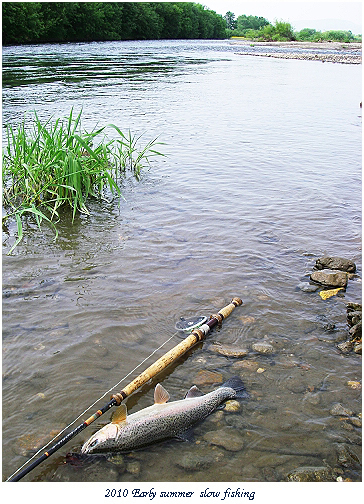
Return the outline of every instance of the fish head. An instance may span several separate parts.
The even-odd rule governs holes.
[[[116,441],[119,431],[119,426],[114,423],[109,423],[98,431],[85,442],[81,449],[81,453],[86,454],[90,454],[114,449],[116,445]]]

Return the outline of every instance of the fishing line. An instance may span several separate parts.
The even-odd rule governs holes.
[[[8,478],[7,481],[18,481],[63,446],[71,439],[105,413],[113,406],[118,406],[125,399],[158,374],[185,353],[196,344],[204,340],[210,331],[232,313],[235,308],[243,303],[240,298],[234,297],[230,303],[221,309],[218,313],[211,315],[207,322],[207,317],[195,317],[186,320],[182,317],[176,325],[177,332],[172,335],[116,384],[106,392],[42,448],[35,453],[32,457]],[[112,395],[109,402],[103,406],[88,418],[70,432],[64,436],[38,458],[24,469],[23,468],[39,454],[43,450],[99,401],[109,393],[160,349],[175,337],[174,336],[180,331],[190,334],[159,358],[151,365],[129,383],[118,393]]]
[[[30,462],[61,435],[68,429],[86,413],[98,403],[102,399],[111,392],[117,387],[127,378],[135,371],[141,366],[157,352],[162,348],[177,335],[179,331],[177,331],[157,348],[139,364],[126,375],[118,382],[95,401],[77,417],[69,424],[64,428],[46,444],[42,447],[30,458],[11,475],[5,480],[8,481],[20,471],[24,467]]]

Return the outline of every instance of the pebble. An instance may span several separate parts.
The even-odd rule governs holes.
[[[194,384],[197,385],[209,385],[219,383],[223,383],[223,377],[221,373],[214,372],[206,370],[200,370],[197,374],[194,380]]]
[[[242,360],[244,361],[239,361],[234,363],[232,367],[235,369],[242,369],[242,368],[248,371],[256,371],[259,367],[259,363],[254,361],[248,360]]]
[[[220,446],[229,451],[237,452],[241,450],[244,446],[244,442],[242,437],[238,430],[237,430],[232,427],[226,427],[216,431],[212,431],[208,432],[204,435],[204,439],[210,444]]]
[[[355,452],[353,447],[349,447],[343,443],[338,443],[336,447],[338,463],[342,466],[346,468],[359,469],[360,467],[360,462],[358,457]]]
[[[358,381],[348,381],[347,384],[350,388],[360,390],[362,387],[361,383]]]
[[[349,417],[353,416],[353,411],[344,407],[341,403],[336,403],[330,410],[330,414],[333,416],[345,416]]]
[[[108,461],[115,465],[117,465],[119,470],[120,469],[125,468],[126,464],[125,463],[124,457],[122,454],[118,453],[119,454],[113,454],[112,456],[108,457]]]
[[[361,55],[332,54],[328,54],[300,53],[285,53],[281,52],[273,53],[266,53],[252,52],[248,51],[243,53],[236,53],[240,55],[254,56],[269,57],[283,59],[289,59],[310,60],[326,62],[338,63],[345,64],[361,64],[362,60]]]
[[[209,347],[209,350],[224,356],[229,357],[245,357],[249,352],[249,350],[245,348],[237,348],[233,345],[222,345],[214,344]]]
[[[359,322],[350,328],[349,333],[352,339],[357,339],[361,338],[362,334],[362,323],[361,321]]]
[[[335,478],[331,469],[327,467],[301,467],[294,470],[287,475],[287,481],[304,482],[320,482],[335,481]]]
[[[228,400],[227,402],[226,400],[224,411],[231,412],[236,412],[240,410],[241,409],[241,405],[239,401],[235,400]]]
[[[128,462],[126,465],[126,470],[129,474],[138,475],[139,475],[141,470],[141,466],[139,461],[131,461],[133,462]]]
[[[193,453],[188,453],[177,459],[176,464],[179,467],[187,471],[203,470],[207,468],[213,464],[214,460],[213,456],[203,456]]]
[[[252,316],[241,316],[239,317],[238,317],[242,322],[244,325],[249,324],[253,324],[255,322],[255,318]]]
[[[264,342],[257,342],[252,345],[252,349],[257,352],[261,354],[270,354],[274,352],[274,348],[273,347],[270,343]]]
[[[352,416],[354,417],[350,417],[349,420],[354,426],[361,428],[362,426],[362,419],[360,417]]]
[[[352,349],[353,348],[353,344],[350,340],[346,341],[337,345],[337,347],[341,352],[345,353],[349,353]]]

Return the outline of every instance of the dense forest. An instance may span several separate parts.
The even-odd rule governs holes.
[[[2,2],[3,45],[55,42],[77,42],[121,40],[170,39],[222,39],[237,36],[256,41],[285,41],[290,40],[319,42],[324,41],[361,42],[361,35],[355,36],[349,31],[334,30],[323,32],[308,28],[296,33],[290,23],[276,20],[273,25],[264,17],[240,15],[236,19],[234,13],[228,11],[224,17],[198,3],[190,2]]]
[[[121,40],[167,39],[221,39],[226,37],[226,23],[223,17],[197,3],[186,2],[51,2],[2,2],[3,45],[50,42],[67,42]]]

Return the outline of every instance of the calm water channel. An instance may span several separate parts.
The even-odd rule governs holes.
[[[213,313],[239,295],[244,302],[206,341],[126,402],[131,413],[152,404],[154,385],[160,380],[174,400],[183,398],[188,389],[212,371],[217,382],[201,384],[202,392],[208,392],[233,375],[241,376],[251,396],[237,413],[218,411],[194,429],[193,442],[168,442],[118,458],[101,458],[82,466],[64,463],[67,452],[78,453],[84,441],[111,418],[108,413],[27,476],[25,481],[114,481],[125,482],[170,481],[284,481],[289,473],[304,466],[330,467],[336,476],[361,481],[361,430],[344,418],[329,413],[337,402],[357,415],[361,412],[361,389],[348,387],[348,381],[361,381],[361,355],[340,353],[335,344],[347,339],[346,302],[361,302],[361,66],[241,56],[229,42],[176,42],[172,41],[48,45],[3,48],[3,124],[20,122],[25,112],[36,109],[41,118],[63,117],[82,108],[85,129],[115,123],[125,132],[143,133],[145,142],[159,135],[166,158],[155,158],[139,183],[129,179],[125,183],[121,204],[90,202],[90,217],[77,217],[73,225],[68,217],[59,224],[59,238],[54,244],[52,230],[29,225],[27,237],[11,256],[5,255],[14,241],[15,225],[3,237],[3,480],[48,441],[173,335],[179,317]],[[304,293],[296,286],[309,276],[316,259],[323,255],[342,256],[356,261],[359,275],[350,280],[345,294],[323,301],[317,293]],[[250,349],[245,358],[226,357],[212,351],[211,343]],[[118,391],[155,359],[181,340],[178,335],[117,387]],[[274,353],[262,356],[251,349],[254,343],[264,341],[273,345]],[[109,394],[84,415],[83,420],[108,401]],[[237,435],[239,443],[225,445]]]

